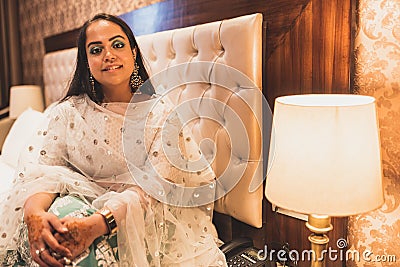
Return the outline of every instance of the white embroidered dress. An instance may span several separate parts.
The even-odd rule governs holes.
[[[111,103],[100,106],[84,96],[75,96],[51,108],[46,126],[38,132],[36,138],[27,147],[20,160],[20,166],[16,174],[13,189],[8,195],[3,207],[4,211],[0,226],[0,256],[7,250],[15,249],[18,242],[18,225],[22,223],[24,203],[27,197],[38,192],[47,192],[60,193],[61,196],[71,194],[79,196],[95,208],[106,206],[119,211],[114,214],[118,225],[118,250],[121,266],[226,266],[224,255],[217,247],[218,241],[215,229],[211,222],[213,208],[212,199],[215,192],[214,175],[209,166],[195,171],[187,171],[191,158],[195,158],[204,163],[198,149],[190,150],[197,147],[191,138],[182,131],[178,117],[169,115],[174,114],[168,102],[156,97],[144,102],[134,103]],[[198,201],[202,197],[192,189],[197,186],[207,184],[207,197],[211,201]],[[148,204],[142,205],[136,185],[145,189],[150,196]]]

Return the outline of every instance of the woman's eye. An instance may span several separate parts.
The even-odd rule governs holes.
[[[97,54],[101,53],[102,49],[103,48],[97,47],[92,47],[90,50],[90,54],[96,55]]]
[[[122,42],[120,41],[118,41],[114,43],[113,46],[115,48],[122,48],[126,45]]]

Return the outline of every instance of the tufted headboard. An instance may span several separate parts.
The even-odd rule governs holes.
[[[171,93],[171,98],[177,105],[191,99],[196,99],[193,105],[190,125],[197,141],[212,140],[213,145],[201,146],[207,158],[213,158],[213,167],[218,179],[230,179],[234,188],[215,201],[215,210],[233,217],[252,226],[262,227],[263,174],[261,120],[262,116],[261,99],[262,75],[262,14],[257,13],[220,21],[138,36],[137,40],[151,75],[163,77],[164,87],[174,87]],[[44,80],[45,96],[47,105],[61,98],[64,94],[75,63],[76,47],[48,53],[44,56]],[[237,137],[237,133],[243,128],[246,138]],[[188,76],[202,81],[194,83],[188,80]],[[216,76],[224,78],[222,82],[217,80]],[[218,105],[209,104],[215,99]]]

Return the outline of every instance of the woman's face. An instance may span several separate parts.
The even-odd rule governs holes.
[[[86,50],[89,68],[93,76],[102,86],[104,93],[114,90],[123,90],[130,89],[129,84],[131,74],[134,68],[134,57],[135,49],[133,52],[130,47],[129,39],[120,26],[112,22],[105,20],[98,20],[89,25],[86,31]]]

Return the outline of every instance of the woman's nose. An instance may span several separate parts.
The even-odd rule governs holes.
[[[106,50],[105,57],[104,55],[104,60],[105,62],[115,60],[116,57],[115,56],[110,50]]]

